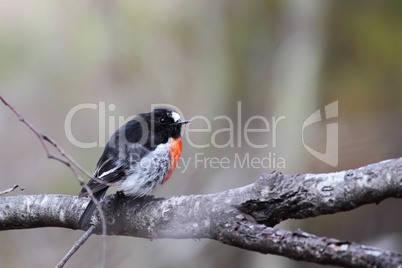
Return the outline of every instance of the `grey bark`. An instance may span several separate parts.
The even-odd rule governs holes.
[[[250,185],[213,194],[203,195],[180,196],[168,198],[155,198],[150,196],[139,199],[133,199],[117,194],[107,196],[102,204],[107,223],[107,234],[141,237],[152,239],[165,238],[184,239],[205,238],[214,239],[226,244],[254,251],[279,255],[293,259],[325,264],[341,265],[347,267],[402,267],[402,254],[356,244],[352,242],[316,236],[301,231],[293,232],[271,228],[285,219],[300,219],[350,210],[365,204],[378,203],[386,198],[402,198],[402,158],[380,162],[356,169],[325,174],[309,174],[287,175],[279,173],[263,174],[258,181]],[[88,201],[75,196],[59,195],[19,195],[0,198],[0,230],[20,229],[51,226],[77,229],[77,222]],[[94,216],[91,222],[97,226],[95,233],[100,234],[102,230],[98,217]]]

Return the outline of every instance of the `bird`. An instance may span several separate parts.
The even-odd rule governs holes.
[[[139,114],[118,129],[111,137],[106,145],[102,154],[97,163],[93,176],[86,185],[92,192],[94,197],[99,201],[103,199],[108,189],[111,184],[116,185],[123,195],[133,198],[139,198],[148,195],[160,185],[164,184],[171,176],[179,160],[182,150],[182,141],[181,134],[182,126],[190,122],[189,120],[182,120],[180,116],[176,111],[165,108],[159,108],[147,113],[143,113]],[[91,199],[78,222],[78,227],[83,228],[90,219],[96,207],[95,203]],[[84,186],[78,194],[78,197],[87,197],[89,194]]]

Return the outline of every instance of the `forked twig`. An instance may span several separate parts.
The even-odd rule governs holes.
[[[22,191],[26,188],[19,186],[17,183],[16,185],[12,185],[14,186],[10,188],[2,191],[0,191],[0,196],[3,195],[4,195],[13,191],[17,188],[18,188]]]
[[[107,184],[101,181],[94,177],[80,165],[69,155],[51,138],[47,136],[42,133],[30,122],[9,102],[0,94],[0,98],[3,103],[10,108],[13,113],[17,116],[19,120],[27,126],[38,138],[42,145],[49,159],[53,159],[67,166],[73,173],[77,179],[80,185],[84,187],[91,199],[96,205],[101,220],[102,226],[103,250],[103,266],[105,265],[106,243],[106,221],[105,216],[98,201],[94,196],[92,190],[87,186],[85,182],[81,177],[78,171],[80,171],[84,174],[90,178],[95,180],[100,183]],[[52,153],[49,148],[48,144],[52,145],[60,154],[62,157],[57,156]],[[17,185],[0,193],[0,195],[10,192],[14,190],[19,186]],[[88,233],[88,238],[92,232],[87,231],[84,236]],[[80,246],[80,244],[77,249],[72,252],[73,255]],[[78,241],[74,246],[70,251],[77,245]],[[63,267],[64,263],[63,265],[57,267]],[[94,226],[91,226],[90,230]],[[64,157],[65,159],[61,158]]]

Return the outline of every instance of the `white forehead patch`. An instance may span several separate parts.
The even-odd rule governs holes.
[[[178,122],[180,120],[180,116],[177,112],[173,111],[172,111],[171,115],[174,120],[174,122]]]

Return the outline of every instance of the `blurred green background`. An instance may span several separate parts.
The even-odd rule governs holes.
[[[46,134],[58,141],[60,145],[88,170],[92,172],[103,148],[80,148],[72,144],[66,136],[65,119],[69,111],[78,104],[89,103],[98,105],[96,110],[88,109],[77,112],[72,120],[71,132],[81,142],[99,142],[99,125],[105,123],[106,133],[117,127],[118,117],[126,118],[141,112],[148,112],[153,104],[170,104],[179,107],[186,118],[205,116],[211,123],[211,132],[190,133],[191,142],[199,144],[210,144],[212,136],[221,146],[230,139],[228,131],[213,135],[215,131],[229,127],[226,120],[213,120],[217,116],[228,116],[234,121],[234,146],[195,148],[184,138],[182,158],[191,163],[186,170],[181,164],[167,184],[156,192],[156,196],[165,196],[212,193],[253,183],[262,172],[305,173],[329,172],[357,167],[402,155],[402,1],[321,1],[317,0],[283,1],[146,1],[22,1],[0,1],[0,91],[32,122]],[[108,237],[107,267],[322,267],[277,257],[248,252],[208,240],[153,240],[124,237]],[[36,137],[6,107],[0,105],[0,189],[6,189],[17,183],[26,188],[24,192],[17,191],[11,194],[77,194],[80,188],[73,174],[64,166],[47,158]],[[400,200],[387,200],[377,205],[365,206],[351,212],[281,223],[278,227],[293,230],[298,228],[315,234],[353,241],[402,252],[402,206]],[[50,228],[1,232],[0,256],[3,267],[53,267],[83,233],[79,231]],[[315,158],[303,147],[301,133],[303,123],[310,114],[338,100],[338,117],[315,124],[305,129],[305,143],[319,152],[325,153],[326,123],[339,123],[339,165],[333,167]],[[286,116],[275,131],[248,134],[254,144],[268,144],[267,148],[253,149],[237,131],[242,130],[247,119],[258,114],[272,122],[272,117]],[[65,267],[99,267],[102,253],[101,238],[93,235]],[[274,164],[267,168],[233,167],[234,155],[266,158],[271,152],[271,161],[285,159],[285,167]],[[208,157],[227,157],[232,160],[230,169],[195,166],[196,153]],[[206,128],[205,122],[195,119],[189,128]],[[249,127],[264,128],[262,120],[255,120]],[[241,103],[241,125],[238,124],[238,102]],[[98,113],[103,102],[106,110],[102,117]],[[108,110],[110,104],[116,109]]]

